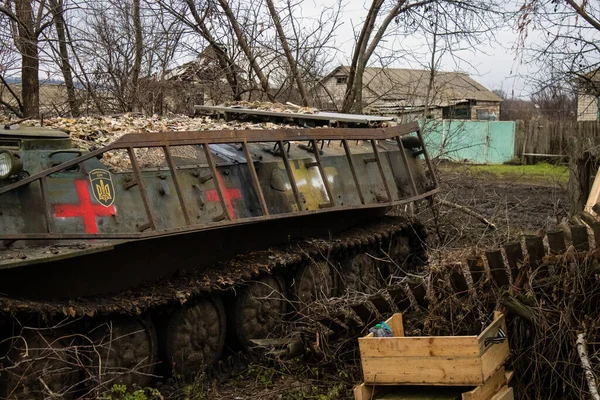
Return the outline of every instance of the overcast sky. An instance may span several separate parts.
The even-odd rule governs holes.
[[[502,89],[509,94],[513,93],[519,97],[528,97],[529,93],[525,78],[529,72],[527,65],[521,63],[517,58],[514,47],[519,35],[512,29],[507,27],[503,30],[495,33],[497,42],[492,42],[483,46],[477,51],[463,51],[458,55],[464,60],[457,60],[447,56],[442,57],[440,69],[446,71],[459,71],[468,73],[475,79],[490,89]],[[347,63],[351,56],[354,42],[354,31],[353,24],[358,30],[365,17],[370,0],[344,0],[344,9],[341,19],[341,24],[336,32],[336,47],[340,50],[337,57],[340,64]],[[397,39],[389,38],[384,45],[395,51],[408,48],[414,49],[418,53],[418,59],[428,63],[427,50],[423,38],[412,37]],[[318,15],[323,7],[332,4],[331,0],[306,0],[305,4],[309,7],[302,11],[308,15]],[[424,68],[419,63],[406,56],[394,62],[393,67],[418,68]]]

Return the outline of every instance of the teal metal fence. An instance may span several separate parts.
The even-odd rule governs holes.
[[[429,151],[432,156],[451,160],[483,164],[501,164],[514,158],[514,150],[516,123],[512,121],[479,121],[457,120],[436,120],[422,123],[424,137]]]

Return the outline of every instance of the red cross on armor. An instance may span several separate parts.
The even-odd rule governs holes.
[[[76,180],[75,184],[80,202],[80,204],[58,204],[54,206],[55,216],[58,218],[69,218],[78,217],[82,218],[86,234],[87,233],[94,234],[98,233],[98,228],[96,222],[96,217],[103,217],[115,215],[116,211],[114,204],[108,207],[98,204],[92,203],[89,188],[89,184],[87,180]]]
[[[233,207],[232,200],[241,198],[241,191],[237,188],[226,188],[223,194],[226,205],[231,219],[236,219],[235,211]],[[218,202],[220,201],[218,193],[216,189],[213,189],[206,192],[207,201],[212,202]],[[219,184],[225,189],[225,185],[221,176],[218,172],[217,177]]]

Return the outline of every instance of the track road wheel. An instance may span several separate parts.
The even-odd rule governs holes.
[[[384,281],[387,274],[387,266],[381,265],[381,263],[365,253],[361,253],[349,259],[348,262],[344,279],[345,283],[345,290],[348,292],[354,292],[370,294],[375,292],[384,286]]]
[[[250,339],[263,339],[278,334],[277,329],[281,327],[285,312],[285,286],[280,278],[275,276],[267,275],[248,283],[248,285],[239,291],[232,305],[233,308],[229,314],[234,316],[232,323],[229,325],[233,330],[232,334],[243,349],[247,349],[250,344]]]
[[[183,377],[187,380],[191,380],[202,373],[206,367],[215,363],[220,357],[225,342],[226,324],[224,305],[220,299],[212,297],[203,299],[197,303],[189,305],[175,312],[168,322],[166,337],[166,356],[174,374]]]
[[[67,347],[54,337],[43,335],[39,332],[29,332],[24,335],[11,340],[10,347],[7,355],[8,367],[3,372],[4,376],[0,384],[0,398],[4,398],[16,400],[25,400],[55,398],[68,399],[73,397],[79,377],[79,372],[72,358],[71,348]]]
[[[91,332],[90,337],[94,344],[94,350],[90,357],[92,363],[88,369],[92,375],[91,379],[95,388],[108,382],[107,390],[115,383],[131,387],[135,384],[139,387],[145,387],[150,384],[157,359],[158,348],[156,330],[150,320],[127,319],[114,319],[99,326]]]
[[[323,260],[306,265],[300,268],[296,273],[292,287],[294,294],[296,305],[296,309],[298,313],[303,313],[303,310],[312,303],[321,299],[327,299],[333,296],[334,292],[334,285],[332,277],[331,268],[328,262]]]

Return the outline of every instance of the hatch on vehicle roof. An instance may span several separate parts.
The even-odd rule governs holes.
[[[61,139],[69,138],[69,134],[64,131],[56,129],[41,127],[31,127],[15,125],[5,125],[3,129],[0,129],[0,136],[16,137],[25,138],[41,138],[50,139],[54,138]]]

